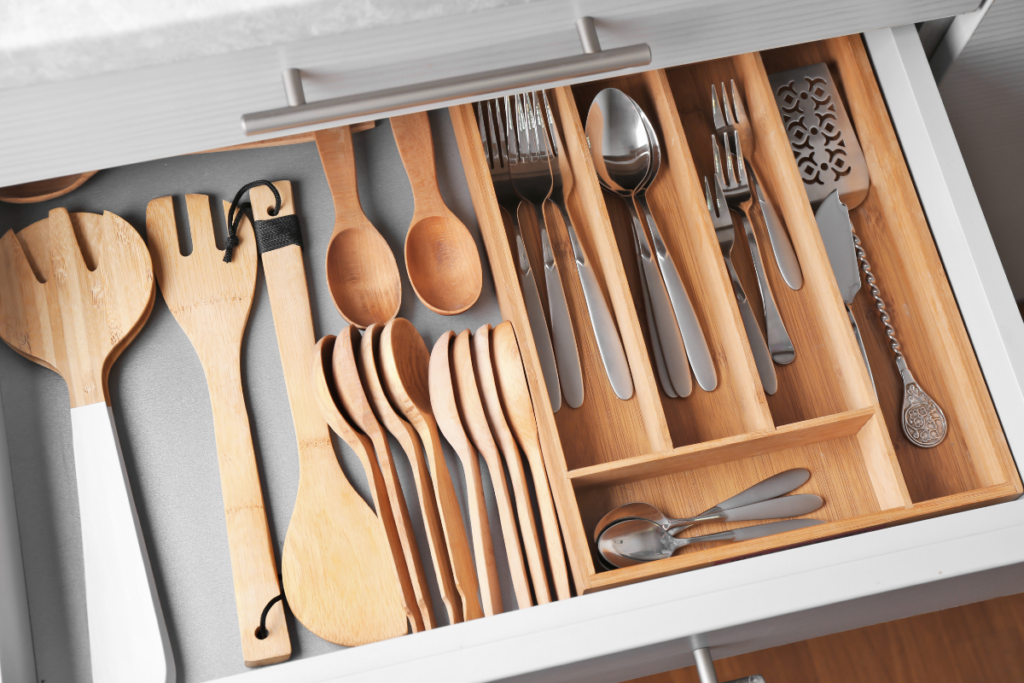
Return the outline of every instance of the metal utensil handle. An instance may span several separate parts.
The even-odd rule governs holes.
[[[891,323],[884,301],[881,297],[879,288],[868,261],[860,239],[854,231],[852,235],[856,254],[873,298],[887,337],[890,341],[890,346],[897,361],[903,359],[903,355],[900,349],[900,344],[896,338],[894,328]]]
[[[769,285],[755,234],[748,215],[740,215],[753,263],[763,304],[767,333],[767,343],[773,360],[780,365],[790,364],[795,358],[795,348],[786,328]]]
[[[576,268],[579,276],[588,312],[602,362],[611,386],[618,397],[623,400],[629,399],[633,393],[633,385],[629,367],[616,326],[596,276],[589,264],[583,247],[578,238],[565,207],[555,202],[566,226],[574,252]]]
[[[663,281],[673,308],[684,342],[689,361],[699,385],[706,391],[713,391],[717,386],[717,376],[709,347],[705,336],[690,299],[673,260],[667,249],[650,209],[645,193],[639,192],[635,194],[643,212],[653,239],[654,249],[661,271]]]
[[[859,326],[855,318],[851,307],[847,303],[846,308],[856,340],[867,370],[870,379],[872,384],[873,390],[877,399],[877,388],[873,377],[873,373],[869,362],[864,344],[862,335],[860,331]]]
[[[802,271],[792,245],[774,206],[763,190],[755,175],[752,165],[748,163],[747,168],[753,183],[755,192],[776,261],[783,279],[791,289],[798,290],[802,287],[803,281]]]
[[[778,388],[777,376],[774,368],[773,359],[770,349],[757,322],[748,300],[730,257],[725,263],[731,279],[744,328],[765,394],[774,395]]]
[[[678,394],[674,390],[668,375],[662,347],[658,334],[651,301],[639,247],[637,246],[636,251],[638,272],[642,293],[646,319],[656,368],[664,393],[671,398],[677,398]]]
[[[529,322],[532,332],[553,412],[557,412],[561,406],[561,390],[553,346],[533,269],[530,267],[528,255],[517,221],[513,216],[516,243],[520,262],[520,283]]]

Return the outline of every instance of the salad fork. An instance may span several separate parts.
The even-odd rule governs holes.
[[[552,342],[534,271],[526,248],[518,218],[518,207],[521,201],[513,186],[510,168],[512,158],[518,159],[515,126],[510,116],[512,109],[509,97],[504,97],[504,118],[500,100],[477,103],[478,126],[499,207],[509,215],[515,235],[520,284],[544,379],[553,411],[557,412],[561,406],[561,390]],[[486,123],[484,115],[485,103],[487,108]]]
[[[534,210],[541,237],[545,279],[555,356],[563,395],[571,408],[579,408],[584,399],[582,372],[577,345],[557,262],[554,257],[543,212],[544,204],[552,192],[553,183],[550,158],[543,130],[538,120],[540,113],[536,94],[526,93],[515,95],[517,142],[516,154],[509,148],[509,163],[513,187],[522,200]]]
[[[783,322],[770,288],[752,227],[749,221],[753,196],[747,172],[748,168],[743,156],[739,131],[722,134],[725,148],[727,173],[724,172],[717,142],[713,136],[713,153],[716,178],[722,186],[729,209],[739,214],[747,240],[757,278],[763,304],[767,330],[767,340],[773,361],[781,365],[790,364],[795,358],[795,348]],[[732,147],[730,136],[735,144],[735,165]]]
[[[733,288],[747,337],[764,390],[769,396],[777,392],[777,377],[769,350],[752,310],[745,292],[735,270],[733,262],[733,249],[735,242],[735,230],[732,212],[728,207],[720,178],[716,175],[714,179],[715,193],[713,197],[707,176],[704,178],[706,202],[720,248]]]
[[[749,171],[757,198],[777,263],[784,280],[791,289],[798,290],[802,287],[803,279],[802,272],[791,243],[773,206],[762,192],[752,166]],[[722,97],[720,104],[714,84],[712,84],[712,112],[716,134],[738,133],[737,148],[741,144],[747,151],[748,156],[752,158],[755,151],[755,138],[735,81],[730,79],[732,94],[731,104],[724,82],[721,83]]]

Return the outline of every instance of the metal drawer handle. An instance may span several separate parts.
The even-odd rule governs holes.
[[[698,673],[701,683],[719,683],[709,648],[705,647],[693,651]],[[726,683],[766,683],[763,676],[756,674],[755,675],[733,680]]]
[[[503,91],[527,88],[546,83],[650,64],[652,58],[650,46],[645,43],[602,51],[592,17],[583,17],[576,22],[584,54],[380,90],[307,103],[304,96],[300,69],[287,69],[282,73],[289,106],[247,114],[241,117],[242,129],[247,136],[399,109],[412,106]]]

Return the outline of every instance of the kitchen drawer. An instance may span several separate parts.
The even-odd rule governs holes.
[[[396,680],[621,680],[689,664],[689,650],[706,645],[724,656],[1024,589],[1024,551],[1017,540],[1024,524],[1024,503],[1014,501],[728,562],[729,552],[689,564],[672,560],[666,573],[701,568],[547,605],[340,652],[296,628],[294,661],[241,674],[251,681]],[[114,370],[121,436],[174,639],[181,681],[224,677],[241,665],[213,452],[199,452],[192,443],[209,419],[197,362],[179,328],[159,301],[154,316]],[[864,36],[895,127],[947,276],[1011,450],[1024,449],[1024,426],[1014,419],[1024,408],[1024,332],[913,28],[872,32]],[[7,439],[14,471],[39,677],[73,680],[85,652],[80,599],[74,495],[63,458],[70,456],[65,391],[61,381],[4,349],[0,361]],[[153,196],[194,192],[225,196],[255,174],[298,180],[300,210],[307,238],[306,261],[319,334],[342,326],[320,277],[331,207],[314,149],[307,146],[235,152],[230,161],[179,158],[111,171],[68,198],[68,208],[111,209],[139,227],[144,203]],[[471,228],[478,217],[498,289],[485,277],[483,301],[459,319],[429,315],[405,286],[402,311],[432,340],[440,331],[498,321],[497,306],[518,325],[528,364],[537,362],[516,292],[501,286],[510,266],[485,196],[488,185],[477,163],[462,179],[460,166],[480,148],[466,107],[452,110],[453,129],[435,115],[435,140],[449,203]],[[654,381],[633,303],[611,294],[620,329],[635,328],[626,345],[638,386],[635,425],[634,457],[836,415],[800,405],[790,421],[757,391],[735,386],[731,395],[739,406],[751,401],[753,421],[718,432],[673,416],[673,407],[649,391]],[[247,341],[249,396],[271,518],[282,541],[295,485],[294,449],[265,294],[258,293]],[[360,167],[361,180],[397,254],[409,210],[402,170],[392,150]],[[1019,496],[1019,479],[1008,457],[1001,461],[1004,489],[970,498],[971,492],[988,488],[981,477],[909,492],[908,519]],[[892,418],[871,401],[840,406],[851,434],[842,445],[856,451],[852,435],[873,420],[884,443]],[[551,477],[557,481],[561,428],[539,399]],[[593,573],[583,542],[573,559],[578,588],[596,591],[607,573]],[[7,662],[28,625],[0,623],[0,662]],[[567,508],[571,491],[563,487],[559,502],[568,538],[587,531]],[[829,525],[829,535],[841,535],[893,522],[883,515],[874,522]],[[563,125],[585,87],[558,95]],[[969,465],[984,458],[969,445],[945,457]],[[598,256],[606,279],[616,261],[608,243]],[[738,347],[737,376],[750,375],[749,351]],[[586,210],[610,232],[612,220],[598,205]],[[874,319],[859,311],[866,337],[876,332]],[[346,473],[358,483],[360,471],[346,452]],[[925,359],[919,351],[910,361],[920,377]],[[531,371],[533,394],[542,397],[535,365]],[[1001,439],[990,414],[991,429],[978,438]],[[104,204],[75,207],[88,196]],[[943,383],[943,399],[956,391]],[[725,307],[723,325],[736,310]],[[575,329],[590,332],[584,318]]]

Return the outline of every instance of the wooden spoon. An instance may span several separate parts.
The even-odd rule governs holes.
[[[542,455],[537,424],[520,351],[514,330],[510,321],[505,321],[494,329],[492,337],[492,359],[495,365],[498,390],[502,397],[506,415],[514,433],[528,459],[538,501],[547,549],[557,597],[561,600],[571,598],[571,590],[558,521]]]
[[[348,126],[317,131],[314,136],[334,203],[336,219],[326,258],[326,270],[329,289],[337,309],[346,321],[361,328],[374,323],[384,324],[396,316],[400,306],[402,289],[400,275],[394,255],[386,241],[364,215],[359,200],[351,130]]]
[[[513,584],[518,606],[524,609],[532,604],[529,581],[517,530],[515,515],[501,458],[487,419],[477,381],[472,352],[470,330],[464,330],[455,338],[451,354],[453,372],[460,415],[473,443],[482,455],[490,473]]]
[[[387,488],[378,462],[374,456],[372,441],[366,436],[356,431],[339,407],[339,400],[335,391],[336,381],[333,374],[331,358],[337,346],[336,338],[331,334],[318,341],[314,350],[311,367],[311,381],[320,412],[330,427],[356,454],[362,465],[370,487],[375,506],[386,533],[397,575],[402,586],[403,607],[414,632],[423,630],[424,623],[405,559],[399,533],[388,496]]]
[[[374,405],[376,415],[403,448],[411,462],[430,550],[438,580],[439,590],[449,617],[449,623],[454,624],[462,621],[462,605],[456,588],[430,473],[419,437],[413,426],[397,413],[386,394],[381,381],[378,359],[379,341],[383,327],[379,325],[370,325],[363,334],[360,346],[360,369],[363,382],[369,393]]]
[[[299,621],[318,636],[336,644],[354,646],[406,634],[408,628],[401,587],[383,524],[345,478],[332,445],[329,430],[319,411],[309,375],[316,343],[301,247],[294,243],[261,254],[297,442],[300,467],[299,487],[282,554],[282,574],[289,607]],[[249,192],[256,221],[269,220],[276,201],[269,188],[259,186]],[[275,182],[283,201],[277,217],[295,214],[290,181]]]
[[[244,665],[252,667],[285,661],[292,653],[283,604],[275,604],[266,617],[263,638],[256,637],[265,606],[280,593],[276,559],[269,528],[242,385],[241,346],[254,295],[259,257],[251,225],[246,219],[238,231],[239,243],[229,264],[223,263],[223,252],[216,245],[208,195],[186,195],[186,202],[193,247],[190,256],[181,255],[172,196],[153,199],[147,206],[147,235],[156,277],[167,305],[195,348],[205,374],[212,407],[216,445]]]
[[[469,515],[475,560],[485,616],[492,616],[503,611],[500,588],[495,561],[493,544],[484,495],[478,457],[465,431],[458,406],[457,390],[453,381],[451,362],[452,331],[442,333],[431,353],[429,364],[429,391],[431,405],[439,428],[456,452],[462,464],[467,483]]]
[[[520,530],[532,579],[535,598],[538,604],[551,603],[551,597],[538,528],[535,521],[529,489],[518,445],[505,417],[497,387],[491,353],[491,324],[485,324],[478,329],[473,338],[473,357],[477,377],[489,423],[508,469],[515,498]]]
[[[441,446],[440,440],[429,397],[429,370],[430,354],[420,334],[410,322],[397,317],[385,327],[380,339],[380,361],[386,389],[391,401],[416,429],[423,443],[432,473],[435,492],[456,586],[462,600],[463,615],[466,621],[484,616],[478,593],[479,586],[461,512]]]
[[[349,325],[341,331],[333,347],[332,365],[334,386],[343,408],[351,418],[354,426],[368,436],[373,445],[386,488],[386,497],[376,505],[380,511],[382,504],[390,507],[400,545],[397,550],[404,555],[407,573],[411,580],[422,617],[422,622],[428,629],[436,626],[432,603],[407,506],[386,434],[378,421],[365,392],[355,348],[360,343],[360,333],[354,325]]]
[[[131,225],[112,213],[71,215],[62,207],[17,234],[11,229],[0,238],[0,337],[18,353],[60,374],[68,386],[80,519],[92,679],[121,683],[164,683],[175,679],[175,665],[154,579],[118,440],[108,386],[109,369],[149,318],[156,297],[151,260],[142,238]]]
[[[432,139],[428,115],[424,112],[391,118],[392,130],[411,185],[415,203],[415,210],[405,242],[405,260],[411,283],[418,297],[430,310],[443,315],[453,315],[465,311],[475,303],[482,289],[482,269],[477,245],[466,227],[445,205],[438,188]]]
[[[84,172],[50,179],[26,183],[0,188],[0,201],[7,203],[18,204],[36,203],[46,201],[66,195],[79,187],[98,172],[96,171]]]

